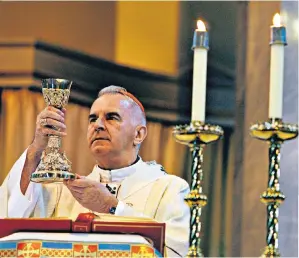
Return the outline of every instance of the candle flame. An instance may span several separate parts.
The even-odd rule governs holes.
[[[203,21],[199,20],[197,22],[197,30],[200,31],[206,31],[206,27]]]
[[[276,27],[280,27],[281,25],[281,17],[279,13],[276,13],[273,18],[273,25]]]

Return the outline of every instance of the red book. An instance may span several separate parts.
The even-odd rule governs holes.
[[[149,222],[146,223],[142,222],[113,222],[97,221],[92,222],[92,232],[107,233],[112,233],[133,234],[137,234],[142,236],[151,242],[154,247],[163,255],[164,251],[165,237],[165,223]]]
[[[29,232],[71,232],[72,221],[69,219],[52,219],[30,218],[21,219],[15,218],[17,219],[11,218],[7,218],[9,219],[0,219],[0,238],[4,237],[16,232],[20,232],[24,231]]]
[[[78,217],[72,224],[72,232],[88,232],[126,234],[135,234],[143,236],[145,238],[163,255],[164,251],[165,239],[165,223],[159,223],[149,218],[127,217],[118,216],[106,214],[99,214],[99,216],[96,216],[92,213],[81,213]]]

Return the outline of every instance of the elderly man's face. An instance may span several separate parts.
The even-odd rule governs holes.
[[[136,124],[134,121],[133,109],[130,102],[126,98],[126,97],[119,94],[109,95],[111,94],[106,94],[97,99],[93,104],[90,111],[88,131],[87,134],[87,139],[90,150],[97,159],[102,155],[112,154],[113,155],[119,155],[125,152],[133,150],[133,140],[134,142]]]

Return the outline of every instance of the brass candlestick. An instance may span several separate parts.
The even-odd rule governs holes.
[[[280,174],[280,150],[283,142],[289,140],[296,138],[298,134],[298,125],[283,123],[281,119],[271,119],[267,122],[259,123],[251,126],[250,130],[252,136],[260,140],[269,142],[269,173],[268,186],[266,191],[262,193],[261,198],[260,196],[261,201],[267,205],[267,234],[266,241],[267,245],[262,255],[264,257],[279,257],[280,255],[278,245],[278,225],[279,205],[284,201],[285,197],[283,193],[280,190],[279,178]]]
[[[67,158],[64,152],[61,151],[61,136],[49,135],[49,138],[47,147],[43,153],[41,160],[35,172],[31,176],[31,181],[38,183],[44,183],[61,182],[65,179],[74,179],[75,175],[71,169],[71,162]],[[73,82],[68,80],[62,79],[43,79],[42,82],[42,91],[46,104],[60,109],[64,108],[67,105],[70,94],[70,89]]]
[[[184,144],[189,146],[192,153],[192,165],[191,170],[192,180],[189,194],[185,197],[185,201],[188,203],[191,212],[190,223],[189,249],[188,252],[187,257],[202,257],[203,255],[200,246],[200,236],[201,224],[200,220],[201,214],[201,210],[207,203],[207,196],[202,193],[203,169],[203,152],[205,145],[218,140],[223,134],[223,130],[220,126],[207,124],[199,121],[192,121],[190,125],[180,125],[175,127],[173,131],[174,136],[177,142]]]

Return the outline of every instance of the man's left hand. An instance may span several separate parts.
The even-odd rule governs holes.
[[[78,176],[78,178],[74,180],[68,180],[64,181],[64,183],[70,191],[75,199],[84,207],[91,210],[95,212],[104,213],[109,213],[111,207],[117,207],[118,201],[115,196],[111,194],[107,188],[99,182],[93,181],[84,177]]]

